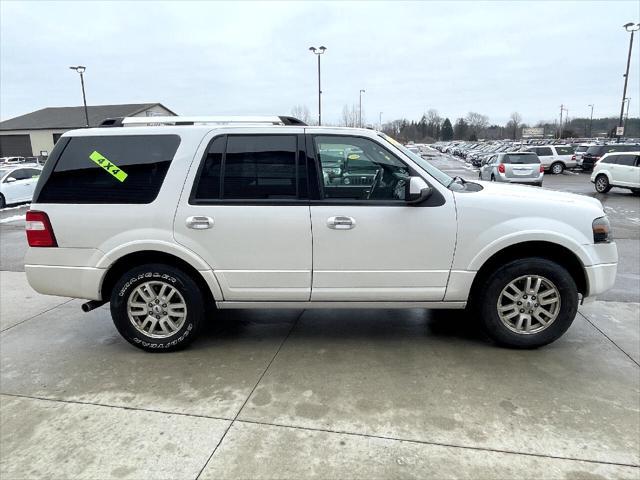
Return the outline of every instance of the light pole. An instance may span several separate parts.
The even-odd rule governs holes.
[[[640,30],[640,24],[631,22],[624,25],[625,30],[631,33],[626,67],[626,71],[623,78],[625,78],[623,91],[621,108],[618,128],[620,129],[623,127],[623,122],[624,106],[626,95],[627,85],[633,42],[634,35],[635,31]],[[619,143],[622,135],[617,135],[617,143]]]
[[[360,89],[359,92],[359,127],[362,128],[362,93],[366,93],[364,89]]]
[[[626,107],[626,111],[624,119],[624,125],[623,125],[626,131],[626,124],[628,119],[629,113],[629,107],[631,98],[629,97],[628,96],[625,100],[627,105]]]
[[[322,95],[321,86],[321,65],[320,56],[326,51],[326,47],[320,46],[319,48],[309,47],[309,50],[317,56],[318,85],[318,125],[321,126],[321,93]]]
[[[87,67],[83,66],[70,66],[69,68],[79,73],[81,81],[84,108],[86,127],[89,127],[89,122],[87,105],[83,75]]]
[[[559,139],[562,139],[563,127],[563,112],[565,112],[566,111],[568,115],[568,108],[564,108],[566,107],[562,104],[561,103],[560,110],[560,114],[559,133]]]
[[[379,121],[380,131],[382,131],[382,116],[383,112],[381,112],[383,111],[379,112]]]
[[[590,116],[589,129],[589,138],[592,138],[592,127],[593,113],[594,105],[592,104],[587,105],[591,108]]]

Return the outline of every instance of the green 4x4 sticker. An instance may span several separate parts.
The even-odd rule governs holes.
[[[101,167],[121,182],[124,182],[128,175],[122,169],[118,167],[97,151],[93,151],[89,156],[90,159]]]

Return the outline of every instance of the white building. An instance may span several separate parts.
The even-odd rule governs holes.
[[[50,107],[0,122],[0,157],[13,156],[48,156],[58,138],[65,132],[69,130],[86,127],[85,113],[83,105],[78,107]],[[175,113],[159,103],[147,103],[145,104],[134,104],[112,105],[88,106],[89,125],[93,127],[97,126],[104,120],[108,118],[140,116],[173,116]]]

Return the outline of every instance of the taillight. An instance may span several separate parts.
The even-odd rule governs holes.
[[[539,170],[540,173],[544,173],[544,166],[542,165],[540,165]]]
[[[571,160],[576,160],[576,155],[575,154],[573,155],[572,156]]]
[[[55,236],[48,217],[45,212],[28,210],[26,214],[26,231],[28,243],[30,247],[57,247]]]
[[[504,164],[499,164],[498,167],[498,172],[501,173],[505,173],[505,168]]]
[[[598,162],[599,161],[601,157],[596,157],[598,156],[594,157],[593,156],[593,160],[594,164]]]

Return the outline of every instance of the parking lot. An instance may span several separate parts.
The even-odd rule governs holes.
[[[227,310],[214,316],[200,340],[184,351],[160,356],[133,349],[114,329],[107,306],[82,314],[79,300],[42,296],[29,289],[23,271],[25,206],[0,211],[1,284],[0,363],[1,421],[0,425],[1,479],[44,478],[499,478],[640,478],[640,200],[624,190],[613,189],[606,195],[596,194],[586,173],[546,175],[543,187],[593,196],[603,202],[611,220],[621,258],[615,287],[593,303],[581,307],[572,328],[554,344],[534,351],[507,350],[492,345],[464,312],[412,310]],[[468,179],[477,179],[477,170],[452,157],[436,154],[430,161],[447,172]]]

